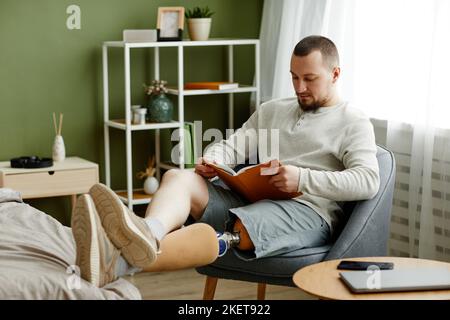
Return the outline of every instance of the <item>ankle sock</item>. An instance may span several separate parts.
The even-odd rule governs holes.
[[[240,240],[239,235],[239,233],[235,232],[234,233],[226,232],[222,233],[220,232],[216,232],[217,237],[219,244],[219,248],[218,257],[223,257],[221,256],[225,255],[228,250],[229,249],[238,245]]]
[[[116,276],[119,277],[126,275],[129,275],[140,272],[143,270],[140,268],[134,267],[128,264],[128,262],[120,255],[118,258],[116,266],[115,271]]]
[[[149,218],[145,218],[145,221],[150,229],[152,233],[156,238],[159,241],[163,240],[162,239],[167,233],[166,229],[159,219],[150,217]]]

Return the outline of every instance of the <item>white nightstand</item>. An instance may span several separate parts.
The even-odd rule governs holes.
[[[34,169],[23,169],[11,168],[10,161],[0,162],[0,187],[10,188],[21,192],[23,200],[24,199],[71,195],[72,207],[75,203],[77,194],[87,193],[92,185],[99,182],[98,168],[98,164],[76,157],[68,157],[63,161],[54,163],[53,167]]]

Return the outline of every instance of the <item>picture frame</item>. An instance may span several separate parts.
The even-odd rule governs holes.
[[[158,7],[157,28],[157,41],[181,41],[184,27],[185,7]]]

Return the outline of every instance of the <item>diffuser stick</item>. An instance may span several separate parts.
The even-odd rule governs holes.
[[[59,134],[58,133],[57,127],[56,118],[55,112],[53,112],[53,120],[55,132],[55,135]]]
[[[62,129],[63,119],[63,115],[61,112],[60,116],[59,127],[58,131],[58,135],[61,135]]]

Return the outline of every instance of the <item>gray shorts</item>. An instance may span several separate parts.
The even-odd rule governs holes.
[[[250,203],[230,190],[219,179],[212,182],[206,180],[209,194],[209,201],[199,222],[209,223],[216,231],[231,231],[237,216],[242,221],[255,247],[255,251],[242,251],[235,248],[236,255],[245,260],[251,260],[257,258],[273,256],[304,248],[326,245],[330,238],[330,228],[323,218],[308,206],[293,200],[266,200]]]

